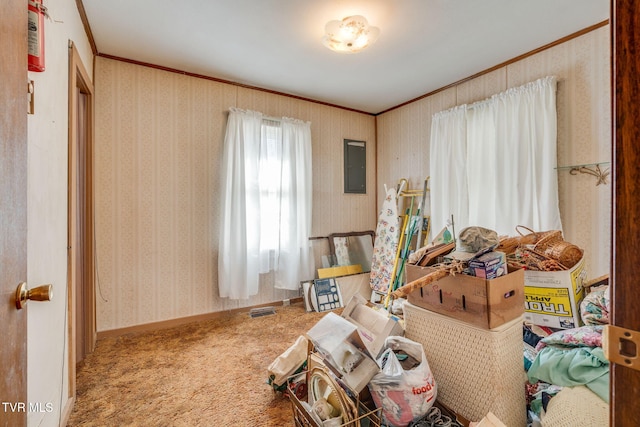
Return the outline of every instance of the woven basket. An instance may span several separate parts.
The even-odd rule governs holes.
[[[500,240],[499,245],[496,250],[504,253],[508,255],[514,253],[520,245],[520,237],[506,237]]]
[[[549,260],[545,260],[540,262],[539,265],[539,269],[542,271],[563,271],[568,269],[568,268],[556,260],[551,259]]]
[[[501,239],[497,250],[506,253],[507,255],[512,254],[521,246],[526,245],[532,245],[538,242],[538,240],[546,235],[546,232],[537,232],[523,225],[519,225],[515,227],[518,234],[518,236],[512,236]]]
[[[536,232],[528,227],[521,225],[516,226],[516,230],[520,236],[520,240],[521,244],[527,244],[525,245],[533,244],[537,243],[538,240],[546,234],[546,232]],[[523,229],[529,232],[526,234],[523,233],[522,229]]]
[[[570,269],[579,262],[585,252],[574,244],[565,241],[561,241],[547,247],[544,252],[545,255],[559,262],[563,265]]]
[[[569,269],[576,265],[582,258],[584,251],[576,245],[566,241],[563,239],[561,230],[554,230],[548,232],[542,237],[538,241],[533,248],[534,251],[560,263],[568,269]]]
[[[551,230],[546,232],[542,233],[542,235],[537,241],[533,247],[534,250],[539,253],[544,254],[546,250],[550,247],[555,245],[560,242],[564,241],[561,230]]]

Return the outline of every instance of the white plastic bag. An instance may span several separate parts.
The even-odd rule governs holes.
[[[296,342],[272,362],[267,369],[268,373],[268,383],[272,385],[275,390],[282,391],[286,389],[287,379],[299,370],[303,366],[307,359],[308,347],[308,340],[302,335],[297,338]]]
[[[382,408],[383,420],[387,425],[398,427],[405,427],[413,420],[426,414],[433,405],[437,396],[437,386],[426,358],[422,344],[413,341],[401,336],[391,336],[386,339],[384,349],[377,361],[381,371],[373,377],[368,386],[376,406]],[[404,369],[395,351],[400,351],[420,362],[417,366],[407,370]]]

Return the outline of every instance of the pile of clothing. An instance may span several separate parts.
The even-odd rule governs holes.
[[[579,419],[582,426],[608,426],[609,380],[609,362],[605,357],[602,345],[602,333],[604,325],[609,323],[610,300],[609,285],[597,287],[586,295],[580,306],[581,316],[584,326],[571,329],[555,330],[546,327],[525,324],[523,328],[524,352],[524,362],[528,380],[526,386],[529,422],[530,427],[563,426],[563,420],[574,423]]]

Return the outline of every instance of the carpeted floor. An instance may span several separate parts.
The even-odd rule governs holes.
[[[220,319],[199,322],[174,328],[103,339],[97,342],[96,350],[86,358],[77,375],[77,399],[68,426],[272,426],[293,426],[292,412],[289,400],[274,392],[266,382],[268,365],[294,343],[297,337],[311,328],[325,313],[306,313],[302,303],[276,308],[276,314],[252,318],[246,313],[236,313]]]

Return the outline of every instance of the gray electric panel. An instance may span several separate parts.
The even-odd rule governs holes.
[[[366,142],[346,139],[344,141],[344,193],[355,193],[366,194]]]

